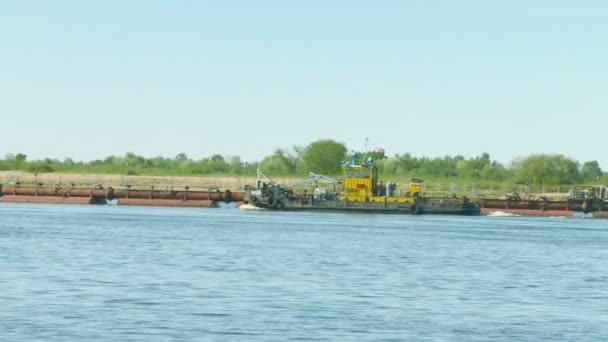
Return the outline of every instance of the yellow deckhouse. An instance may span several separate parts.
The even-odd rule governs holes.
[[[396,195],[396,183],[379,184],[378,179],[377,168],[373,162],[373,159],[369,159],[367,165],[355,165],[356,156],[353,156],[353,163],[343,163],[344,192],[341,199],[345,201],[403,203],[412,203],[420,196],[421,188],[421,180],[413,179],[409,187],[409,191],[399,196]]]

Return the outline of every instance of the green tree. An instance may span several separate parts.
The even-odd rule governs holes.
[[[266,172],[270,174],[287,174],[292,175],[296,174],[297,169],[299,160],[300,159],[283,149],[279,148],[274,151],[273,155],[264,158],[260,164],[260,168]]]
[[[319,173],[332,175],[339,174],[342,162],[346,157],[347,149],[345,145],[330,139],[326,139],[313,142],[306,147],[302,156],[303,160],[309,169],[314,172]]]
[[[36,173],[46,173],[53,172],[55,171],[52,165],[47,161],[36,161],[29,163],[25,169],[25,171]]]
[[[376,161],[382,160],[382,159],[386,158],[385,152],[383,151],[372,151],[365,153],[366,157],[371,157]]]
[[[169,160],[160,156],[155,156],[157,157],[148,158],[146,162],[150,167],[162,169],[168,169],[168,168],[172,167],[172,160]]]
[[[13,159],[13,169],[18,170],[20,170],[27,167],[27,157],[25,154],[19,153],[15,155]]]
[[[146,159],[143,157],[136,154],[132,152],[127,152],[123,158],[126,164],[127,162],[130,168],[131,167],[145,167],[146,165]]]
[[[243,163],[240,157],[241,156],[231,156],[228,161],[230,173],[233,174],[240,175],[238,174],[242,174],[246,171],[245,170],[246,163]]]
[[[485,165],[482,169],[480,175],[482,179],[487,180],[498,181],[502,181],[506,179],[508,175],[507,169],[501,164],[495,161]]]
[[[175,162],[178,164],[179,164],[190,159],[188,157],[185,153],[180,153],[174,157]]]
[[[578,167],[579,163],[562,155],[558,155],[536,154],[520,160],[516,161],[513,166],[517,176],[518,183],[541,184],[550,184],[554,185],[561,184],[576,184],[580,179],[580,172]]]
[[[397,155],[395,156],[396,160],[395,165],[395,175],[402,175],[407,174],[420,168],[420,164],[419,159],[415,157],[410,154],[411,153],[407,153],[401,156]]]
[[[423,158],[421,168],[420,167],[421,174],[426,175],[446,177],[455,176],[456,174],[456,166],[458,162],[452,157],[447,156],[440,158]]]
[[[173,158],[173,162],[176,168],[178,168],[179,172],[182,173],[188,173],[189,170],[193,162],[185,153],[180,153]]]
[[[469,179],[474,178],[477,174],[476,162],[473,160],[468,159],[470,160],[461,159],[456,162],[456,170],[458,177]]]
[[[196,174],[217,174],[228,173],[230,166],[224,159],[223,155],[215,154],[209,158],[205,158],[202,160],[194,162],[188,167],[191,173]]]
[[[386,157],[382,159],[377,161],[376,164],[380,173],[381,174],[385,176],[394,176],[398,173],[396,172],[397,168],[397,158],[392,158]]]
[[[208,162],[209,168],[212,173],[225,173],[229,171],[230,167],[228,163],[227,163],[222,155],[216,154],[212,156]]]
[[[27,156],[25,154],[19,153],[18,153],[14,158],[16,162],[25,162],[27,160]]]
[[[581,169],[581,174],[582,178],[586,181],[594,181],[603,177],[603,172],[599,165],[600,164],[596,161],[589,161],[584,163]]]

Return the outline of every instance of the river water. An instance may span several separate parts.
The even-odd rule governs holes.
[[[0,341],[544,341],[608,341],[608,220],[574,218],[476,217],[274,212],[233,209],[201,209],[63,205],[0,204]]]

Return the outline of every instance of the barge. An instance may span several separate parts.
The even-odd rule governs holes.
[[[92,204],[103,205],[108,204],[125,205],[148,206],[193,207],[219,207],[227,205],[238,206],[244,201],[244,192],[219,191],[217,188],[215,191],[193,190],[188,187],[178,190],[174,189],[164,190],[154,189],[153,185],[146,189],[115,189],[111,187],[104,188],[100,186],[88,188],[49,186],[23,186],[15,185],[4,188],[0,183],[0,202],[27,203],[85,204]]]
[[[608,187],[604,186],[593,186],[584,188],[576,187],[571,190],[569,195],[566,199],[560,200],[550,200],[546,198],[534,199],[529,199],[528,196],[519,196],[519,194],[510,195],[503,199],[483,199],[477,200],[480,204],[482,214],[504,213],[525,216],[571,216],[577,213],[590,214],[594,217],[603,218],[608,217]]]

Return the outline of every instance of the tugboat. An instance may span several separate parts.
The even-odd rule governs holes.
[[[443,198],[425,197],[421,192],[423,180],[413,179],[407,188],[397,191],[397,183],[391,183],[384,184],[378,181],[378,171],[374,161],[371,157],[361,164],[357,164],[358,154],[353,154],[352,162],[342,162],[343,179],[339,181],[328,177],[311,173],[307,179],[288,185],[281,185],[273,181],[258,169],[258,179],[255,186],[246,187],[245,202],[256,207],[274,210],[343,211],[352,212],[415,214],[437,214],[478,215],[480,211],[479,203],[469,201],[467,198]],[[310,193],[305,189],[299,193],[295,191],[311,184],[315,184],[315,189]],[[318,185],[323,183],[331,185],[333,189],[321,188]]]

